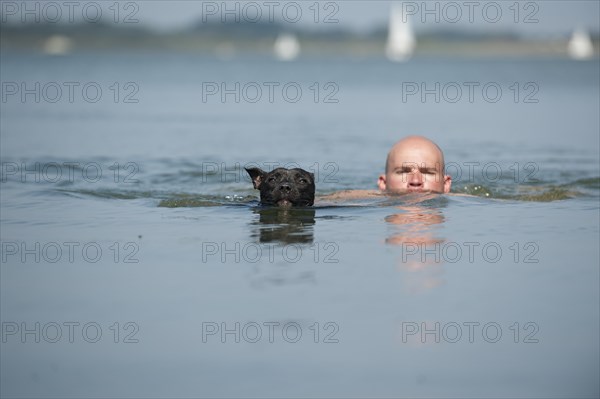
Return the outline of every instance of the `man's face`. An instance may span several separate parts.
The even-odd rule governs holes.
[[[450,192],[451,180],[450,176],[443,175],[443,160],[441,152],[435,145],[424,141],[414,140],[395,146],[390,153],[387,164],[385,175],[381,175],[378,182],[379,188],[383,191],[398,193],[417,192],[430,192],[445,193]]]

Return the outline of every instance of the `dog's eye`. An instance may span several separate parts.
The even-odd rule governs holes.
[[[298,181],[303,184],[309,183],[308,182],[306,179],[302,178]]]
[[[271,177],[266,181],[270,182],[274,182],[276,180],[275,177]]]

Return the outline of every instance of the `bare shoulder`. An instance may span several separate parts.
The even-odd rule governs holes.
[[[383,195],[380,191],[372,190],[345,190],[318,197],[319,200],[328,201],[340,200],[363,199],[376,197],[380,197]]]

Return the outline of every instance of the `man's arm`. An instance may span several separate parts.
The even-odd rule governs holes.
[[[370,198],[379,197],[383,195],[380,191],[374,190],[345,190],[318,197],[319,200],[329,201],[361,199],[366,199]]]

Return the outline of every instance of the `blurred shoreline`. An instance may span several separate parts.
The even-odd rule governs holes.
[[[232,58],[239,54],[269,55],[273,53],[273,46],[278,35],[283,32],[295,35],[301,47],[303,56],[338,56],[367,57],[380,56],[384,54],[387,37],[387,27],[382,27],[363,34],[341,29],[315,31],[298,29],[291,32],[276,24],[199,24],[189,29],[178,31],[160,32],[138,26],[128,27],[100,24],[4,24],[0,25],[0,52],[34,52],[54,54],[88,51],[149,51],[194,53],[214,56],[225,59]],[[417,35],[417,44],[414,56],[432,56],[501,57],[567,57],[568,36],[540,39],[524,38],[512,33],[477,33],[457,31],[437,31]],[[599,53],[599,38],[597,33],[592,36],[595,58]]]

